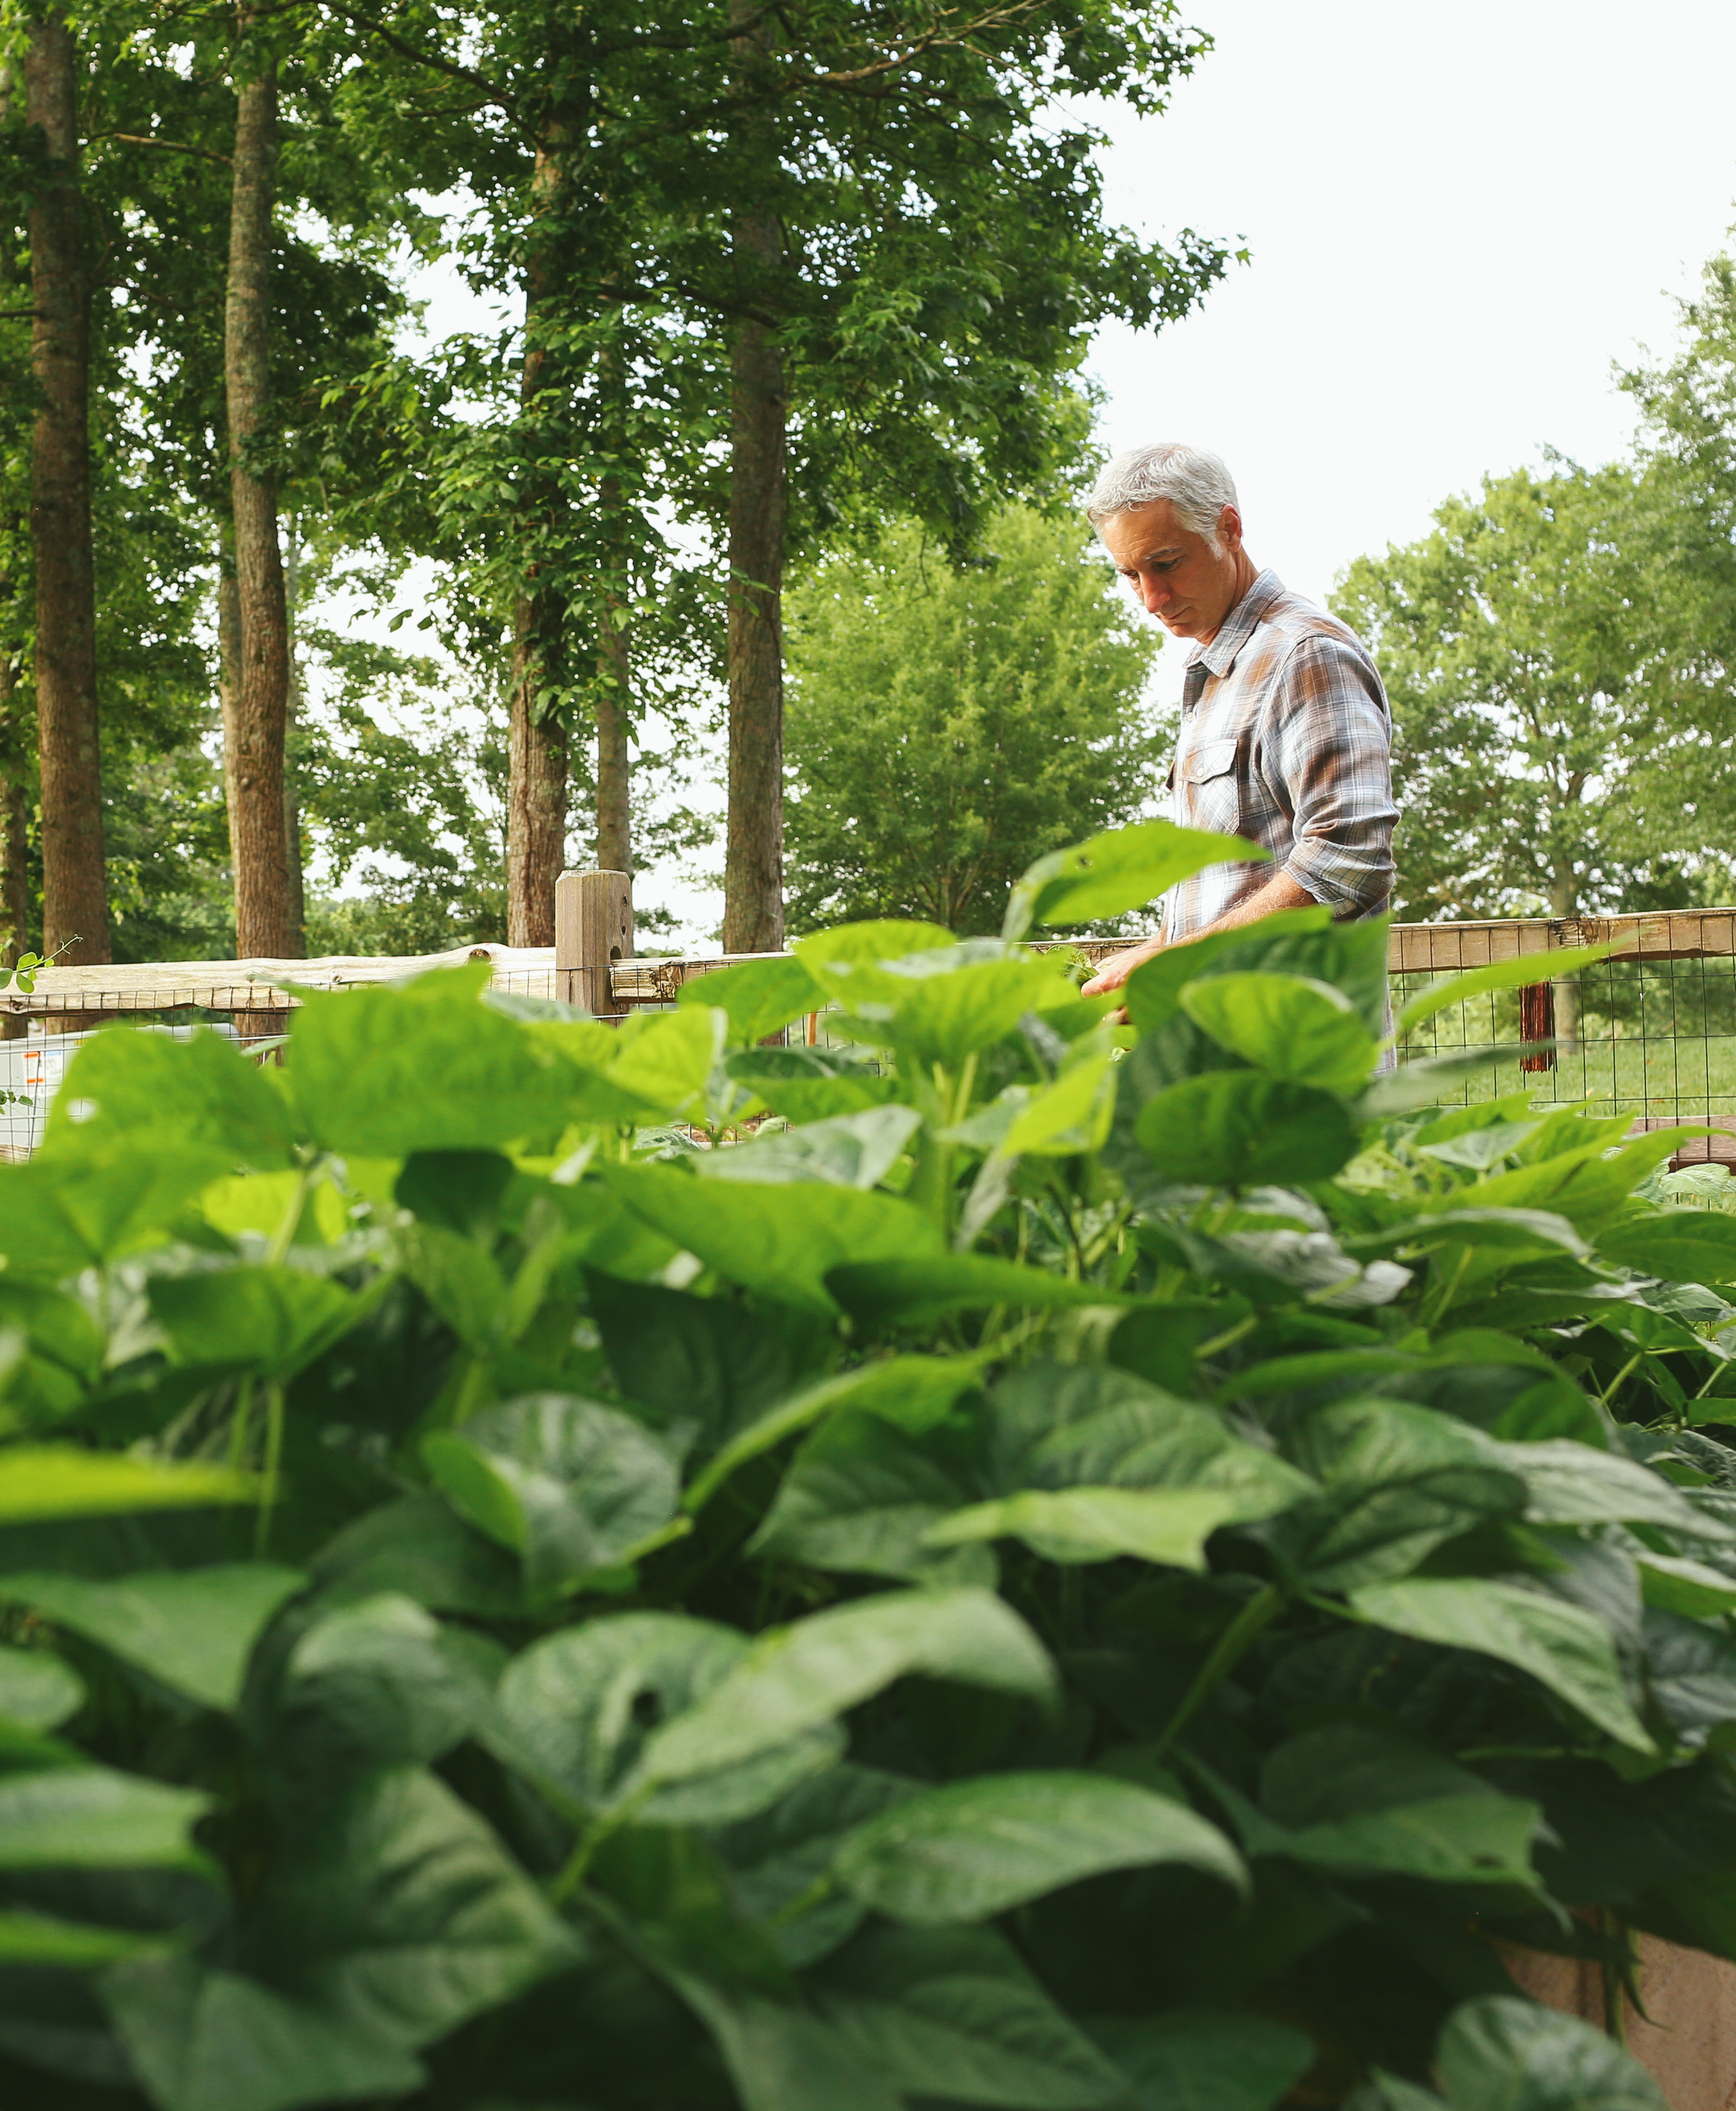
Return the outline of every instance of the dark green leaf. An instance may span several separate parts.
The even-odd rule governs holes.
[[[1004,939],[1021,940],[1034,924],[1083,924],[1126,913],[1152,903],[1178,882],[1219,863],[1253,861],[1270,856],[1258,846],[1238,838],[1180,827],[1168,820],[1153,819],[1094,836],[1070,848],[1049,853],[1030,865],[1012,891],[1003,927]]]
[[[1135,1125],[1138,1142],[1161,1174],[1177,1184],[1246,1187],[1272,1183],[1298,1183],[1327,1178],[1346,1163],[1357,1148],[1358,1133],[1341,1101],[1313,1087],[1270,1078],[1252,1071],[1223,1071],[1193,1077],[1166,1088],[1145,1105]]]
[[[1135,1301],[1124,1293],[991,1256],[962,1253],[934,1254],[924,1258],[894,1258],[845,1264],[827,1272],[827,1290],[857,1319],[875,1323],[893,1319],[910,1326],[925,1324],[949,1311],[983,1308],[999,1305],[1031,1310],[1090,1305],[1126,1305]]]
[[[368,1302],[328,1278],[282,1265],[258,1264],[187,1274],[153,1276],[148,1287],[152,1310],[169,1336],[175,1360],[186,1364],[228,1368],[273,1378],[289,1378],[316,1360],[368,1314]]]
[[[1624,2048],[1588,2023],[1514,1997],[1492,1996],[1466,2003],[1456,2010],[1442,2033],[1437,2055],[1441,2079],[1455,2111],[1669,2111],[1658,2084]]]
[[[202,1859],[191,1842],[191,1828],[211,1805],[209,1795],[103,1768],[92,1767],[8,1775],[0,1778],[0,1869],[203,1868]]]
[[[33,1730],[52,1730],[75,1713],[84,1698],[85,1687],[75,1673],[49,1650],[0,1646],[0,1720]]]
[[[1103,2018],[1088,2026],[1096,2041],[1132,2081],[1131,2101],[1138,2111],[1270,2111],[1313,2063],[1316,2049],[1302,2033],[1253,2013],[1187,2009],[1147,2018]]]
[[[1244,1891],[1248,1880],[1240,1859],[1221,1833],[1184,1805],[1109,1777],[1079,1773],[997,1773],[910,1796],[867,1823],[843,1843],[835,1861],[838,1875],[858,1897],[890,1918],[915,1925],[935,1926],[985,1919],[1066,1885],[1111,1869],[1162,1864],[1184,1864]]]

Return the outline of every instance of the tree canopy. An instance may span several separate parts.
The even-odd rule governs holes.
[[[1159,640],[1120,600],[1095,543],[1079,522],[1011,507],[995,517],[979,560],[956,568],[912,526],[897,529],[872,555],[842,555],[822,565],[791,597],[788,747],[792,792],[787,817],[793,926],[799,929],[837,918],[915,915],[966,933],[998,930],[1006,888],[1039,855],[1129,818],[1152,802],[1161,785],[1165,741],[1144,690]]]

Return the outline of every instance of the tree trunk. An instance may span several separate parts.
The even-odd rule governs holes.
[[[781,592],[786,506],[785,468],[787,397],[783,354],[765,324],[745,318],[736,325],[731,370],[731,465],[728,536],[729,575],[727,633],[729,697],[728,784],[723,949],[726,953],[775,951],[784,944],[782,769],[783,715]],[[737,255],[761,270],[775,265],[781,251],[781,227],[771,215],[743,215],[734,232]]]
[[[516,946],[551,946],[554,942],[554,886],[564,865],[568,802],[568,739],[566,724],[556,710],[538,715],[538,697],[557,683],[565,625],[565,598],[533,578],[515,606],[507,811],[508,943]],[[539,325],[552,274],[545,243],[533,228],[526,262],[525,350],[520,399],[527,424],[534,429],[543,397],[556,380]],[[544,143],[538,150],[532,186],[534,210],[547,207],[559,186],[558,143]],[[544,502],[552,508],[564,503],[552,488]]]
[[[629,749],[630,648],[628,631],[605,626],[599,653],[599,680],[597,691],[596,857],[599,869],[632,874],[629,755]]]
[[[102,964],[111,957],[103,847],[98,705],[96,677],[89,424],[90,290],[84,252],[75,90],[77,54],[73,36],[57,11],[31,25],[25,70],[27,123],[45,136],[47,180],[34,193],[29,217],[33,309],[32,364],[39,397],[33,436],[31,527],[37,579],[36,679],[43,873],[43,950],[71,964]]]
[[[291,516],[286,554],[285,589],[289,676],[286,701],[284,805],[285,842],[287,956],[299,959],[306,956],[306,899],[298,783],[293,739],[302,706],[301,673],[297,646],[297,629],[300,604],[300,579],[302,549],[298,518]]]
[[[0,969],[15,966],[21,954],[29,950],[30,903],[27,820],[27,789],[21,775],[23,747],[16,720],[18,661],[5,640],[0,638]],[[0,1040],[25,1038],[29,1022],[24,1015],[0,1015]],[[0,602],[5,600],[5,581],[0,581]]]
[[[238,90],[225,344],[227,411],[231,460],[231,498],[241,645],[239,673],[225,737],[239,957],[283,957],[291,951],[284,781],[289,670],[287,615],[274,479],[257,474],[245,458],[247,443],[266,432],[270,420],[270,272],[277,116],[276,75],[269,70]]]

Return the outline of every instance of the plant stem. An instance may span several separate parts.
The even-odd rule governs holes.
[[[267,1385],[266,1449],[256,1532],[256,1559],[263,1557],[269,1542],[272,1509],[276,1498],[284,1419],[284,1387],[279,1380]]]
[[[1610,1405],[1616,1391],[1640,1363],[1643,1361],[1646,1352],[1643,1350],[1635,1353],[1614,1377],[1600,1396],[1606,1408]]]
[[[1268,1585],[1250,1600],[1220,1637],[1158,1740],[1154,1756],[1161,1759],[1180,1732],[1230,1672],[1261,1631],[1283,1609],[1284,1594],[1276,1586]]]
[[[289,1207],[273,1234],[266,1249],[266,1260],[270,1265],[281,1264],[292,1244],[315,1179],[320,1169],[321,1161],[317,1157],[302,1167],[298,1184]]]

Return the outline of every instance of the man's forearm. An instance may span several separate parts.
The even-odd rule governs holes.
[[[1259,891],[1234,906],[1211,923],[1174,942],[1182,946],[1215,934],[1257,922],[1265,917],[1283,910],[1320,906],[1316,898],[1286,869],[1279,869]]]

